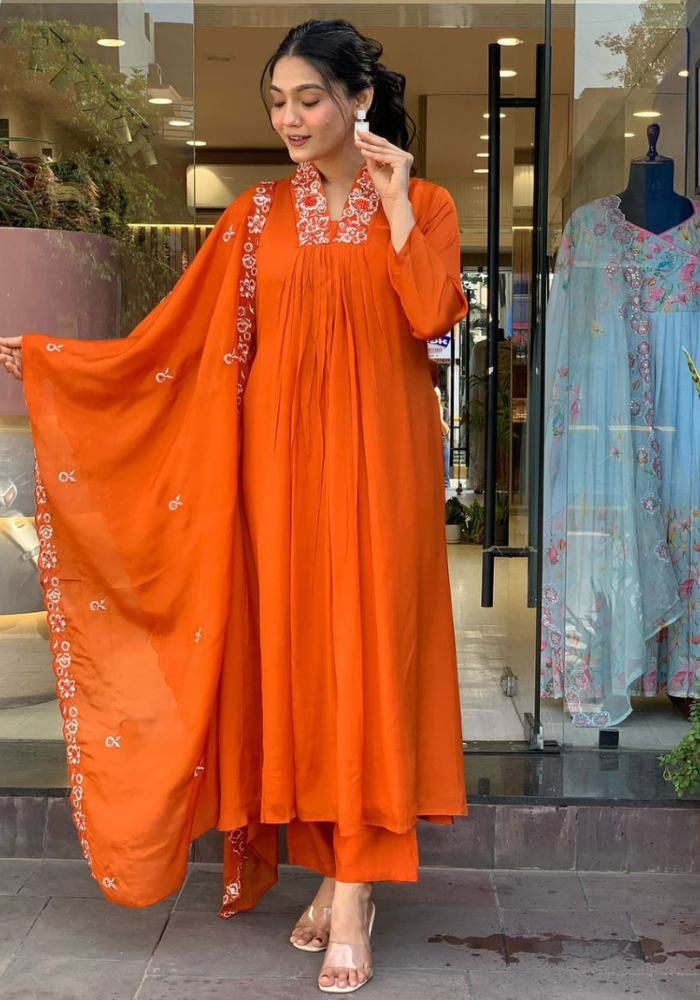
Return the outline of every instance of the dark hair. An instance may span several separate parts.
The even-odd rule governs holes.
[[[370,87],[374,87],[374,97],[368,116],[371,131],[405,150],[409,148],[416,135],[416,124],[407,112],[404,101],[406,79],[402,74],[388,70],[380,61],[383,51],[382,43],[362,35],[348,20],[310,20],[292,29],[287,35],[266,65],[261,78],[261,93],[267,107],[266,90],[268,76],[272,75],[278,62],[284,57],[295,56],[305,60],[315,68],[333,96],[334,85],[341,84],[349,97],[354,97]]]

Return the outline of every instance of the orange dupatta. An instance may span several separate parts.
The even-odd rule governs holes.
[[[29,335],[23,338],[24,382],[37,458],[36,520],[40,541],[40,565],[65,736],[74,817],[85,856],[108,899],[130,906],[148,905],[171,893],[184,879],[191,840],[217,823],[219,806],[218,697],[227,631],[245,609],[233,583],[240,571],[238,506],[239,406],[251,358],[255,331],[256,247],[272,202],[273,185],[264,185],[234,201],[174,290],[125,340],[88,342]],[[268,827],[254,848],[243,829],[229,836],[226,861],[227,915],[251,905],[264,888],[275,881],[276,841]],[[241,866],[245,855],[252,862],[249,886],[241,896]]]

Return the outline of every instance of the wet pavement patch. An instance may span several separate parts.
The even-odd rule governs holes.
[[[502,954],[507,964],[518,964],[521,955],[531,955],[553,964],[558,964],[572,957],[603,962],[614,958],[623,957],[644,962],[645,958],[640,941],[611,938],[578,938],[569,935],[552,933],[535,936],[513,936],[494,934],[484,937],[467,936],[463,938],[452,935],[435,935],[428,939],[428,943],[441,943],[468,948],[476,958],[483,951]]]

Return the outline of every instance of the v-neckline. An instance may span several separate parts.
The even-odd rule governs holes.
[[[313,162],[298,165],[291,180],[293,193],[298,235],[300,246],[334,243],[357,244],[366,242],[370,225],[380,205],[380,199],[365,165],[358,172],[349,193],[340,218],[336,221],[330,218],[328,203],[320,172]]]
[[[636,224],[629,220],[621,208],[621,199],[619,195],[614,195],[615,199],[617,203],[616,208],[622,217],[626,225],[642,234],[646,237],[660,239],[666,242],[673,239],[673,235],[681,229],[695,221],[700,213],[700,203],[688,198],[693,208],[693,212],[685,219],[673,226],[659,233],[655,233]]]

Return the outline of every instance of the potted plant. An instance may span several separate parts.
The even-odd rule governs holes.
[[[462,534],[466,527],[468,515],[468,508],[455,497],[453,497],[447,500],[445,507],[446,540],[448,544],[456,544],[461,542]]]
[[[482,545],[484,538],[484,534],[485,518],[483,505],[477,500],[473,500],[467,509],[467,517],[464,532],[464,537],[468,543]]]
[[[666,754],[662,755],[659,759],[664,768],[664,778],[673,784],[677,794],[681,796],[686,792],[693,792],[700,782],[700,703],[695,702],[690,709],[690,728],[679,744]]]

